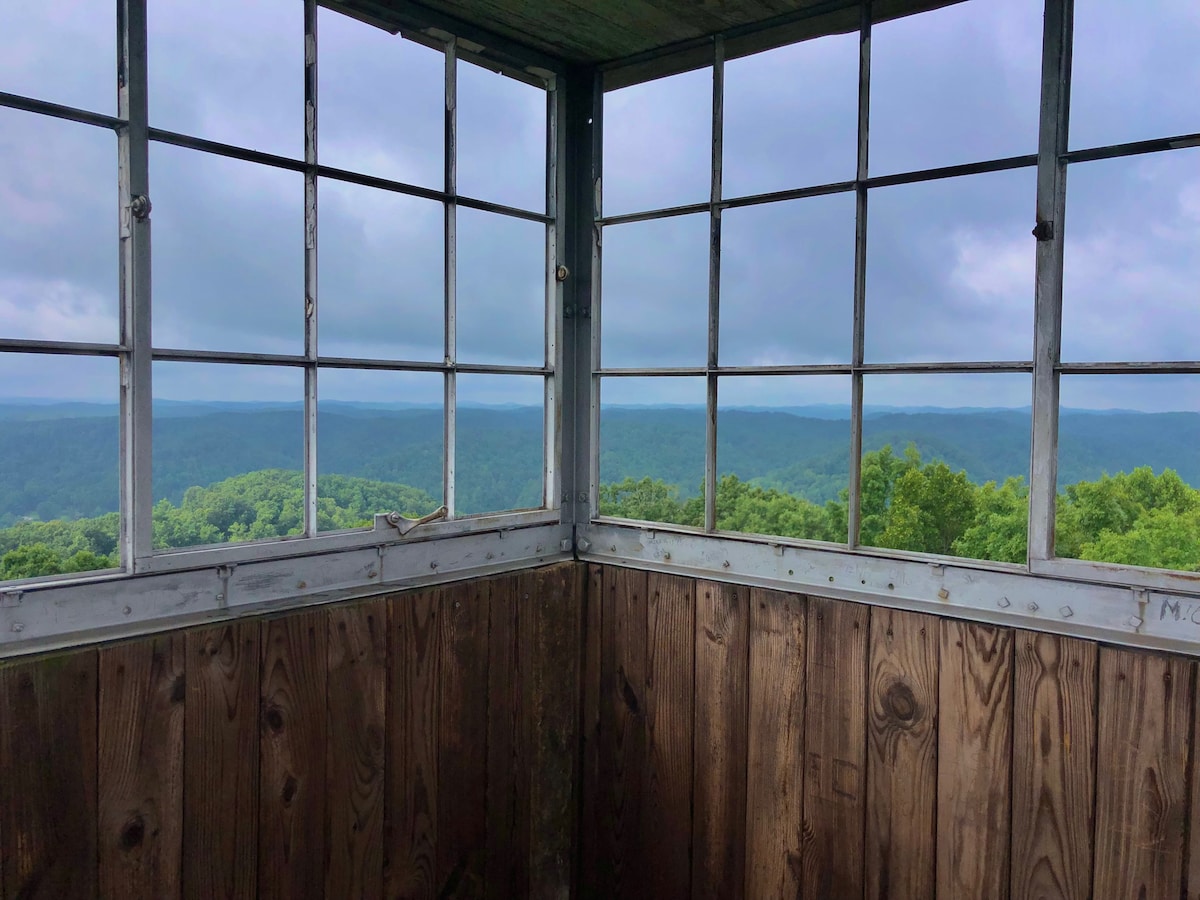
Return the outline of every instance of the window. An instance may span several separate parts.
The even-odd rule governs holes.
[[[125,0],[116,18],[111,7],[58,0],[11,21],[0,13],[0,132],[0,467],[0,581],[73,575],[86,570],[152,571],[193,566],[194,549],[216,560],[266,558],[284,541],[308,540],[312,547],[374,547],[400,535],[376,516],[431,517],[430,534],[467,532],[475,516],[557,519],[557,284],[552,274],[558,225],[550,134],[557,101],[553,76],[509,68],[448,40],[398,34],[301,0],[197,4],[170,0]],[[134,47],[119,78],[112,78],[119,41]]]

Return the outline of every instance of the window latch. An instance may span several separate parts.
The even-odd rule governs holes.
[[[376,517],[377,525],[381,523],[396,529],[401,536],[405,536],[421,525],[445,518],[447,513],[447,507],[443,506],[430,513],[419,518],[408,518],[395,511]]]

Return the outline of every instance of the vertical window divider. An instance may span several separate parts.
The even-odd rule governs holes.
[[[547,125],[546,166],[546,211],[553,221],[546,226],[546,250],[545,269],[546,289],[544,319],[545,343],[545,363],[551,372],[545,377],[543,406],[544,412],[543,439],[543,506],[552,509],[560,507],[560,462],[563,443],[564,422],[561,406],[562,394],[558,382],[562,368],[564,343],[562,310],[563,302],[563,283],[557,276],[559,249],[565,223],[559,202],[560,190],[560,92],[557,76],[550,75],[546,85],[546,121]]]
[[[146,0],[117,0],[118,116],[127,122],[118,131],[120,334],[122,350],[120,358],[120,552],[125,570],[136,573],[139,563],[153,554],[152,414],[153,410],[152,375],[151,276],[147,36]]]
[[[1073,0],[1046,0],[1045,7],[1037,180],[1034,356],[1028,542],[1028,564],[1055,558],[1055,516],[1056,510],[1061,332],[1064,247],[1063,237],[1066,199],[1066,163],[1063,156],[1067,152],[1072,42]]]
[[[443,496],[447,520],[456,516],[455,489],[456,435],[457,418],[456,349],[456,249],[457,85],[457,39],[451,38],[445,46],[445,69],[444,166],[446,199],[444,205],[444,295],[445,305],[444,328],[445,373],[444,398]]]
[[[869,149],[872,0],[864,0],[861,5],[859,71],[857,165],[855,186],[856,202],[852,352],[849,473],[847,507],[848,528],[847,543],[850,548],[859,547],[861,534],[861,470],[863,435],[863,379],[866,303]]]
[[[719,324],[721,241],[721,216],[723,149],[724,49],[723,38],[719,34],[714,38],[713,53],[713,84],[710,219],[709,275],[708,286],[708,339],[706,385],[706,430],[704,500],[704,529],[708,532],[716,531],[717,447],[717,426],[719,343]]]
[[[318,340],[318,257],[317,253],[318,225],[317,171],[318,161],[317,50],[317,0],[304,0],[305,130],[305,187],[304,316],[305,363],[304,372],[304,534],[312,537],[318,533],[317,510],[317,496]]]
[[[581,315],[587,314],[590,318],[590,422],[589,471],[587,501],[587,521],[599,514],[601,415],[601,378],[597,373],[601,365],[602,314],[602,227],[597,221],[602,215],[604,103],[604,88],[603,73],[597,70],[593,75],[591,113],[591,166],[588,198],[590,209],[589,225],[591,260],[591,275],[589,308],[577,311]]]

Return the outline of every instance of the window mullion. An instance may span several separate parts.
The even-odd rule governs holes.
[[[447,519],[454,518],[456,512],[455,487],[456,428],[457,424],[456,379],[456,246],[457,90],[457,41],[452,38],[447,44],[445,50],[444,186],[447,197],[444,208],[444,340],[445,362],[448,368],[445,374],[444,407],[443,489]]]
[[[721,242],[723,142],[724,62],[724,39],[718,35],[714,40],[710,216],[708,332],[708,349],[706,391],[706,439],[704,528],[710,532],[716,529],[717,454],[717,422],[718,388],[716,369],[719,363],[719,325]]]
[[[118,129],[119,235],[121,377],[120,468],[120,539],[122,564],[130,571],[137,571],[138,563],[153,553],[152,500],[152,400],[150,209],[148,129],[148,88],[146,0],[118,0],[118,116],[128,123]]]
[[[1030,476],[1028,561],[1053,559],[1055,555],[1055,516],[1059,398],[1063,264],[1063,231],[1065,207],[1066,165],[1062,157],[1067,148],[1073,0],[1046,0],[1043,50],[1036,208],[1036,261],[1032,439]]]
[[[872,6],[871,0],[865,0],[861,5],[859,71],[858,136],[856,173],[856,218],[853,313],[849,473],[847,507],[848,527],[847,542],[850,547],[859,546],[861,525],[861,470],[863,415],[863,371],[865,338],[868,192],[867,181],[869,174],[869,130]]]
[[[318,253],[317,249],[318,229],[317,169],[318,163],[317,49],[317,0],[305,0],[304,10],[305,110],[305,249],[304,264],[305,292],[304,315],[305,352],[304,441],[304,474],[305,535],[312,536],[318,532],[317,513],[317,442],[318,374],[316,361],[318,357]]]

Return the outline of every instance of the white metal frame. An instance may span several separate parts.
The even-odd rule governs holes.
[[[602,363],[599,308],[593,311],[592,398],[594,433],[599,431],[599,391],[606,378],[696,376],[707,379],[704,529],[623,520],[600,514],[598,499],[600,440],[592,445],[591,525],[584,532],[585,558],[761,583],[830,592],[828,579],[778,573],[778,558],[796,553],[806,561],[800,572],[857,566],[865,576],[853,593],[891,604],[899,595],[892,588],[899,573],[923,566],[968,573],[966,592],[952,591],[952,599],[910,595],[909,600],[977,617],[979,597],[995,582],[1028,594],[1050,587],[1070,593],[1081,582],[1096,586],[1096,603],[1109,596],[1135,598],[1131,614],[1100,619],[1087,625],[1078,603],[1069,605],[1070,631],[1095,626],[1111,639],[1144,643],[1147,592],[1162,591],[1200,597],[1200,575],[1059,558],[1054,553],[1059,377],[1069,374],[1200,373],[1199,362],[1063,364],[1060,360],[1063,248],[1067,169],[1073,162],[1165,151],[1200,144],[1198,133],[1068,152],[1067,137],[1071,68],[1073,0],[1046,0],[1038,153],[873,178],[868,166],[872,0],[861,3],[857,171],[855,181],[809,186],[745,197],[725,198],[720,194],[723,69],[730,43],[718,35],[705,52],[690,44],[686,53],[665,51],[666,72],[643,55],[625,66],[606,67],[596,91],[596,107],[603,106],[603,92],[673,71],[708,67],[714,72],[712,194],[708,202],[605,217],[600,206],[599,171],[596,190],[593,290],[599,296],[603,229],[631,222],[707,212],[711,219],[712,251],[709,266],[709,358],[706,366],[662,368],[605,368]],[[1020,168],[1037,168],[1035,324],[1030,360],[940,363],[872,364],[864,361],[866,249],[870,190],[878,187]],[[861,547],[859,540],[864,375],[882,373],[968,373],[1030,373],[1033,385],[1028,558],[1023,566]],[[850,365],[721,366],[718,355],[720,220],[723,209],[842,192],[857,195],[853,342]],[[751,374],[765,376],[839,374],[852,378],[848,530],[845,544],[718,532],[715,510],[717,398],[722,376]],[[1015,607],[992,617],[1047,628],[1045,610],[1031,618]],[[740,569],[730,564],[730,555],[749,561]],[[888,583],[885,593],[863,587]]]
[[[290,596],[300,599],[328,580],[320,574],[330,565],[335,572],[362,555],[403,559],[399,546],[446,538],[445,556],[453,562],[455,545],[475,548],[482,542],[501,541],[515,529],[526,529],[534,544],[516,561],[570,553],[563,545],[560,472],[562,401],[557,383],[562,367],[562,283],[556,276],[558,249],[565,222],[558,196],[564,185],[560,164],[558,75],[539,57],[514,62],[513,46],[500,42],[503,51],[495,56],[474,40],[464,49],[455,35],[433,28],[404,34],[445,54],[445,185],[440,191],[320,165],[318,155],[318,0],[304,0],[304,159],[292,159],[151,127],[148,108],[146,0],[119,0],[117,9],[118,51],[118,115],[108,116],[0,92],[0,105],[113,130],[119,145],[120,335],[117,345],[0,339],[0,352],[116,358],[120,365],[120,570],[0,584],[0,653],[43,645],[64,623],[47,607],[87,600],[107,591],[159,596],[161,616],[178,605],[167,594],[222,596],[217,608],[232,609],[261,602],[261,589],[251,590],[239,605],[228,590],[211,592],[203,585],[266,565],[287,566]],[[304,350],[299,356],[155,348],[151,336],[151,215],[140,205],[153,196],[148,147],[154,141],[304,174]],[[155,361],[294,367],[304,371],[304,533],[300,536],[246,543],[156,551],[152,545],[152,366]],[[439,362],[328,357],[318,351],[319,306],[317,268],[319,180],[338,180],[442,202],[445,212],[444,360]],[[380,517],[373,528],[331,533],[318,532],[316,422],[319,372],[331,368],[442,373],[444,380],[444,521],[427,523],[404,538]],[[545,353],[542,365],[516,366],[461,363],[456,352],[456,210],[460,206],[545,225]],[[541,508],[483,515],[457,515],[455,504],[456,381],[458,373],[536,376],[544,381],[543,492]],[[521,209],[457,194],[457,69],[461,58],[545,89],[547,98],[546,206],[543,212]],[[442,573],[494,569],[503,554],[485,552],[439,568]],[[429,572],[407,573],[393,563],[386,580],[393,583],[430,578]],[[369,590],[382,582],[378,565],[373,575],[363,570],[358,589]],[[143,618],[127,612],[107,624],[129,627]],[[141,578],[159,573],[175,573],[165,594],[161,580]],[[100,627],[89,613],[87,629]]]

